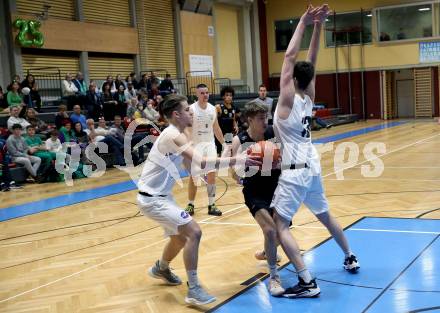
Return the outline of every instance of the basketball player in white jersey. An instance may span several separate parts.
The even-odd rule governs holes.
[[[183,257],[188,279],[189,290],[184,302],[201,306],[212,302],[217,299],[209,294],[199,285],[197,274],[198,250],[202,232],[198,224],[182,209],[177,205],[172,196],[172,189],[176,180],[180,180],[179,170],[183,161],[192,164],[192,170],[196,167],[204,168],[208,162],[215,168],[231,166],[235,164],[242,164],[248,166],[261,165],[261,162],[254,157],[242,154],[232,158],[203,157],[195,151],[184,133],[185,128],[192,125],[193,119],[185,96],[173,95],[168,95],[160,105],[160,113],[168,119],[170,124],[159,136],[152,147],[138,183],[139,193],[137,197],[138,205],[143,215],[157,222],[164,228],[165,234],[170,238],[163,251],[161,258],[148,271],[150,276],[161,279],[170,285],[178,285],[182,283],[181,279],[170,270],[169,264],[183,248]]]
[[[307,269],[302,258],[299,248],[289,229],[289,223],[303,202],[326,227],[345,254],[344,266],[348,271],[355,272],[359,267],[356,257],[352,253],[342,229],[334,218],[330,215],[322,181],[319,156],[311,141],[310,132],[313,103],[315,96],[315,68],[319,47],[319,41],[322,25],[330,12],[328,4],[314,9],[310,4],[307,11],[303,14],[286,51],[280,79],[280,95],[274,118],[274,126],[277,137],[281,141],[283,149],[282,156],[282,172],[271,205],[275,210],[274,218],[279,239],[283,249],[298,273],[299,281],[297,285],[286,289],[284,296],[291,298],[319,296],[320,290],[315,280]],[[314,29],[308,53],[307,62],[296,62],[305,28],[310,24],[314,24]]]
[[[208,102],[209,98],[209,92],[208,87],[204,84],[198,84],[196,92],[199,101],[192,104],[191,108],[193,115],[193,122],[192,129],[188,129],[188,134],[196,150],[201,154],[207,157],[213,158],[217,156],[217,151],[215,143],[214,135],[222,145],[224,142],[224,136],[218,123],[216,107]],[[216,207],[215,202],[216,187],[215,180],[215,170],[208,172],[207,177],[208,209],[208,214],[216,216],[221,216],[222,212]],[[194,213],[194,202],[197,191],[197,187],[193,177],[190,176],[188,190],[188,198],[189,202],[185,210],[192,216]]]

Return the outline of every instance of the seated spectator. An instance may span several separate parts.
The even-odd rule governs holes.
[[[29,125],[31,124],[23,118],[19,116],[22,109],[19,107],[15,106],[10,108],[10,116],[7,121],[7,126],[10,132],[11,131],[12,133],[13,125],[17,124],[21,125],[23,131]]]
[[[61,143],[71,143],[75,142],[75,140],[73,132],[71,128],[71,122],[69,121],[70,122],[66,122],[60,129],[60,130],[59,136]]]
[[[149,82],[149,78],[147,74],[145,72],[142,76],[141,81],[140,81],[137,89],[143,89],[145,91],[149,90],[151,87]]]
[[[45,146],[47,151],[55,155],[55,158],[56,162],[66,169],[68,169],[68,165],[66,165],[70,163],[70,157],[67,153],[63,152],[63,148],[61,142],[59,138],[59,131],[55,129],[50,132],[50,138],[45,141]],[[57,155],[61,154],[61,157],[60,155],[57,159]]]
[[[127,109],[127,105],[129,100],[125,97],[125,93],[124,86],[119,84],[118,91],[115,95],[114,98],[116,101],[117,102],[114,114],[119,115],[123,117],[125,117]]]
[[[8,104],[4,94],[3,91],[2,87],[0,85],[0,113],[5,113],[9,113],[9,109],[7,112],[5,111],[4,110],[8,108]]]
[[[124,94],[127,101],[129,101],[133,98],[135,98],[137,97],[137,93],[132,82],[128,82],[127,85],[127,89],[125,89]]]
[[[139,124],[143,124],[147,123],[145,121],[147,117],[144,111],[144,106],[141,102],[137,102],[136,109],[133,116],[134,118],[138,123]]]
[[[65,80],[63,80],[62,89],[64,98],[67,99],[67,105],[69,110],[71,110],[76,101],[76,96],[79,91],[72,80],[72,77],[70,73],[66,73]]]
[[[55,117],[55,124],[57,129],[60,129],[65,123],[70,122],[70,119],[66,111],[67,111],[67,106],[65,105],[61,105],[58,107],[58,111]]]
[[[9,165],[11,162],[11,158],[9,154],[5,152],[4,147],[5,145],[6,147],[6,140],[0,139],[0,168],[1,172],[0,181],[0,190],[3,192],[7,192],[11,190],[21,189],[22,187],[16,184],[12,179],[12,177],[10,173]]]
[[[116,74],[115,85],[116,92],[118,92],[120,86],[123,86],[125,90],[125,85],[123,79],[122,80],[122,75],[118,74],[117,76]]]
[[[103,109],[103,103],[101,95],[97,93],[97,88],[95,83],[91,82],[89,86],[89,89],[86,94],[86,101],[87,117],[96,120],[102,115]]]
[[[29,108],[26,112],[26,119],[35,129],[36,133],[41,133],[46,131],[47,129],[47,124],[43,121],[37,117],[37,113],[33,108]]]
[[[29,148],[25,141],[21,135],[23,129],[20,124],[14,124],[12,127],[12,135],[8,137],[7,142],[7,146],[8,152],[12,158],[12,162],[19,164],[24,165],[26,169],[34,179],[38,181],[37,176],[37,172],[39,168],[42,160],[38,157],[32,155],[39,150],[36,148]]]
[[[30,125],[26,127],[27,134],[24,138],[25,141],[29,148],[35,148],[35,153],[34,151],[33,155],[40,158],[41,160],[41,166],[47,165],[47,164],[56,159],[56,154],[51,153],[47,151],[45,143],[43,144],[41,137],[36,135],[35,128],[31,125]]]
[[[137,109],[137,106],[139,102],[137,98],[132,98],[129,104],[128,105],[127,109],[127,113],[126,115],[128,119],[132,120],[134,119],[134,115]]]
[[[102,94],[104,91],[104,84],[108,84],[110,87],[110,92],[113,94],[117,91],[114,80],[113,81],[113,76],[109,75],[108,75],[106,79],[106,80],[101,87]]]
[[[399,32],[396,37],[398,41],[399,40],[403,40],[406,39],[406,35],[402,27],[401,29],[400,27]]]
[[[389,34],[388,34],[384,32],[380,32],[380,41],[390,41],[390,37]]]
[[[108,83],[104,83],[102,92],[103,110],[103,114],[105,119],[107,120],[111,120],[114,118],[117,102],[113,97],[112,93],[111,92],[110,86]]]
[[[28,73],[25,79],[21,84],[21,89],[25,88],[29,88],[30,89],[30,93],[28,97],[28,101],[25,102],[28,108],[35,108],[38,110],[40,110],[42,104],[41,101],[41,96],[40,96],[38,91],[38,87],[33,75]]]
[[[157,96],[160,95],[159,86],[159,81],[156,79],[151,81],[151,88],[152,89],[148,90],[148,98],[156,101]]]
[[[82,114],[81,113],[81,109],[80,105],[76,104],[73,108],[73,113],[70,115],[70,119],[72,122],[74,124],[78,122],[81,124],[83,129],[87,128],[86,121],[86,117]]]
[[[73,81],[74,84],[77,89],[79,94],[83,96],[85,96],[87,91],[87,86],[85,81],[81,72],[77,72],[76,77]]]
[[[160,83],[159,89],[161,93],[161,95],[166,95],[175,92],[173,83],[172,83],[170,74],[166,74],[166,76],[164,80]]]
[[[107,128],[105,119],[101,118],[98,123],[99,123],[99,127],[95,129],[94,122],[91,118],[87,120],[87,127],[88,127],[85,131],[88,135],[91,142],[102,142],[106,144],[114,154],[116,160],[116,164],[121,166],[125,166],[125,161],[123,157],[124,147],[123,143],[113,136],[108,128]]]
[[[147,104],[144,110],[143,111],[145,114],[145,118],[151,122],[157,124],[160,117],[160,115],[158,111],[156,111],[155,106],[155,101],[151,99],[150,99]]]
[[[75,141],[82,147],[80,148],[85,148],[88,144],[89,143],[88,134],[83,130],[86,129],[82,127],[82,123],[78,122],[76,122],[74,123],[73,134]],[[87,124],[86,127],[87,129]]]
[[[17,75],[14,75],[14,76],[11,83],[7,86],[7,91],[8,91],[12,90],[12,86],[14,82],[18,82],[16,83],[20,84],[21,80],[19,75],[15,74]],[[19,91],[20,92],[21,92],[20,88]]]
[[[19,92],[20,87],[19,82],[14,81],[14,82],[11,83],[11,89],[7,94],[7,102],[9,107],[18,106],[24,106],[23,98],[21,94]]]
[[[137,90],[138,88],[139,90],[139,82],[137,80],[136,73],[132,72],[131,72],[129,76],[130,76],[132,84],[133,84],[133,88]]]

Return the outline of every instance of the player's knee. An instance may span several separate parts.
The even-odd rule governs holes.
[[[189,236],[191,240],[196,241],[200,241],[202,236],[202,232],[199,226],[192,228],[190,233]]]
[[[263,233],[266,239],[271,241],[274,242],[276,241],[277,235],[277,231],[275,227],[273,226],[266,226],[264,227],[263,228]]]

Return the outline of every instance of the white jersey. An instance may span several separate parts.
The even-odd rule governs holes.
[[[293,106],[288,118],[286,119],[280,119],[277,113],[277,108],[274,115],[274,129],[277,136],[280,140],[283,148],[282,157],[282,163],[286,165],[291,164],[306,164],[309,168],[290,170],[283,170],[282,174],[280,178],[280,182],[285,179],[292,183],[303,186],[307,186],[311,183],[313,175],[319,175],[320,171],[319,156],[316,149],[313,145],[311,139],[311,120],[313,103],[307,94],[303,100],[299,95],[295,95]]]
[[[177,128],[174,125],[170,124],[160,135],[155,142],[149,154],[138,183],[138,189],[149,194],[154,196],[165,195],[170,195],[177,179],[181,184],[179,171],[181,168],[183,157],[181,153],[185,149],[178,149],[177,145],[172,140],[181,134]]]
[[[193,112],[192,138],[193,143],[196,144],[204,142],[210,143],[214,143],[214,134],[213,127],[214,123],[217,118],[217,114],[216,109],[212,104],[208,103],[206,109],[202,109],[196,101],[190,106]]]

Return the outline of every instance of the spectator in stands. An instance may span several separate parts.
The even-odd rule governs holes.
[[[130,76],[131,80],[131,81],[133,84],[134,89],[137,89],[135,90],[139,89],[139,82],[137,80],[136,73],[132,72],[131,72],[129,76]]]
[[[113,136],[108,128],[107,129],[105,118],[100,118],[98,122],[99,123],[99,127],[95,129],[94,122],[91,118],[87,120],[87,127],[88,127],[85,131],[89,136],[91,142],[102,142],[108,145],[114,154],[116,160],[116,164],[123,166],[125,165],[125,161],[123,157],[123,153],[124,149],[123,143]]]
[[[87,124],[85,128],[83,128],[82,123],[78,122],[75,122],[74,125],[73,131],[73,135],[75,139],[76,143],[78,143],[82,149],[85,149],[89,142],[88,135],[88,134],[83,130],[87,128]]]
[[[164,80],[160,83],[159,89],[161,93],[162,96],[172,93],[174,93],[174,86],[171,80],[171,76],[170,74],[166,74],[166,76]]]
[[[267,89],[265,85],[263,84],[262,83],[259,87],[259,96],[256,100],[260,103],[267,107],[268,110],[267,115],[267,121],[269,125],[272,125],[273,123],[272,108],[273,110],[273,99],[269,97],[267,97]]]
[[[8,137],[7,142],[7,146],[8,152],[11,156],[13,162],[19,164],[24,165],[26,169],[34,179],[38,181],[37,176],[37,172],[39,168],[42,160],[38,157],[32,155],[39,150],[36,148],[29,148],[25,141],[21,135],[23,129],[20,124],[14,124],[12,127],[12,135]]]
[[[57,129],[60,129],[65,123],[70,122],[70,120],[69,116],[66,111],[67,111],[67,106],[63,104],[58,107],[58,111],[55,117],[55,124]]]
[[[129,100],[125,97],[125,92],[124,87],[123,85],[119,85],[118,92],[115,94],[114,99],[117,101],[115,109],[113,116],[113,119],[115,114],[120,116],[125,117],[127,109],[127,105]]]
[[[70,156],[66,153],[63,152],[63,148],[61,142],[59,138],[59,134],[58,130],[55,129],[50,132],[50,138],[45,141],[46,150],[54,156],[54,159],[66,169],[68,169],[68,165],[66,165],[70,163]],[[62,157],[56,157],[57,154],[62,154]]]
[[[68,122],[66,122],[60,129],[59,137],[61,142],[62,143],[66,143],[75,142],[75,140],[71,125],[72,125],[70,121]]]
[[[132,82],[128,82],[127,85],[127,89],[125,89],[124,94],[127,101],[129,101],[133,98],[135,98],[137,97],[137,93]]]
[[[102,97],[97,92],[97,88],[95,83],[91,82],[89,86],[89,90],[87,92],[86,97],[86,101],[87,117],[96,120],[102,115],[104,105],[103,104]]]
[[[70,116],[70,119],[72,122],[74,124],[78,122],[81,124],[83,129],[87,128],[86,121],[86,117],[82,114],[81,113],[81,109],[80,105],[76,104],[73,108],[73,112]]]
[[[107,120],[111,120],[114,118],[117,102],[113,97],[110,86],[108,83],[104,83],[102,90],[103,110],[103,114],[105,119]]]
[[[38,111],[40,109],[42,104],[41,97],[39,94],[38,90],[38,86],[33,75],[28,73],[25,79],[21,84],[21,89],[25,88],[26,87],[30,89],[30,93],[29,96],[30,100],[29,103],[26,103],[29,109],[30,108],[37,108]]]
[[[16,82],[19,84],[20,84],[21,80],[19,75],[17,74],[15,75],[14,76],[11,83],[7,86],[7,91],[10,91],[12,88],[13,83]],[[20,93],[20,88],[19,91]]]
[[[26,127],[27,134],[24,138],[27,145],[31,148],[35,148],[37,150],[32,154],[35,156],[40,158],[41,160],[41,166],[46,165],[56,158],[56,155],[47,152],[46,146],[43,142],[40,136],[38,136],[37,137],[35,128],[31,125],[30,125]]]
[[[127,112],[127,118],[130,118],[128,119],[132,120],[134,119],[134,115],[137,109],[137,106],[139,102],[137,98],[132,98],[129,104],[128,103]]]
[[[62,88],[63,92],[63,96],[67,101],[67,106],[69,110],[71,110],[77,99],[77,94],[79,91],[72,80],[72,77],[70,73],[66,73],[65,80],[63,80]]]
[[[143,111],[144,114],[145,112],[145,118],[151,122],[155,124],[158,124],[159,119],[160,115],[158,111],[156,111],[155,106],[155,101],[151,99],[150,99],[145,107],[145,108]]]
[[[78,91],[78,94],[82,96],[85,96],[87,92],[87,86],[85,80],[84,80],[82,72],[78,72],[76,75],[76,77],[73,81],[73,82],[76,87]]]
[[[404,28],[400,28],[399,30],[399,34],[398,32],[396,37],[397,39],[398,40],[402,40],[406,39],[406,35],[403,29]]]
[[[122,79],[122,75],[119,74],[116,76],[115,85],[116,92],[118,92],[120,86],[124,86],[123,87],[125,90],[125,85],[123,80]]]
[[[30,124],[35,129],[36,133],[42,133],[46,131],[48,126],[47,125],[46,123],[37,117],[37,112],[32,108],[28,108],[26,112],[26,119]]]
[[[380,41],[390,41],[390,35],[384,32],[380,32],[380,38],[379,36]]]
[[[0,168],[1,172],[0,183],[0,190],[3,192],[7,192],[11,190],[21,189],[23,187],[18,185],[12,180],[12,177],[10,173],[9,164],[11,163],[11,159],[10,155],[6,152],[4,148],[6,145],[6,140],[0,139]]]
[[[117,89],[116,90],[114,79],[113,81],[113,76],[109,75],[108,75],[105,82],[103,84],[101,88],[101,91],[104,92],[104,84],[108,84],[110,87],[110,91],[113,95],[115,93]]]
[[[18,106],[24,106],[23,98],[21,94],[19,92],[20,87],[19,82],[14,81],[14,82],[11,83],[11,89],[7,94],[7,102],[9,107]]]
[[[144,89],[146,91],[150,89],[151,87],[149,83],[149,79],[147,74],[145,73],[144,73],[137,89]]]
[[[151,81],[151,89],[148,90],[148,98],[156,101],[157,96],[160,95],[159,86],[159,81],[156,79],[155,79]]]
[[[12,132],[12,129],[13,125],[17,124],[21,125],[23,131],[29,125],[31,124],[23,118],[19,116],[20,114],[21,108],[16,106],[10,108],[10,116],[7,121],[7,125],[8,129]]]
[[[0,85],[0,112],[7,113],[9,112],[3,111],[3,110],[7,108],[8,108],[8,104],[6,98],[5,100],[5,95],[4,95],[2,87]]]

